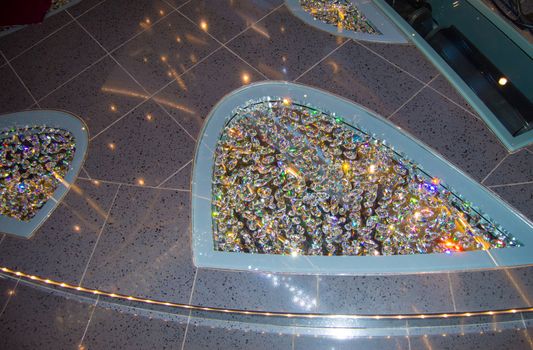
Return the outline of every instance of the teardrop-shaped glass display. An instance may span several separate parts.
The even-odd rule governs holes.
[[[242,88],[225,97],[211,112],[201,134],[195,159],[192,188],[193,216],[193,249],[196,266],[286,272],[339,274],[352,273],[384,273],[461,270],[533,263],[533,257],[528,248],[533,242],[533,225],[520,214],[434,151],[385,119],[356,104],[331,94],[302,85],[284,82],[262,82]]]

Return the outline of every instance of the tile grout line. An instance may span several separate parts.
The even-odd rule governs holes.
[[[527,328],[524,317],[523,318],[523,313],[521,312],[520,314],[523,326],[524,326],[524,329],[528,329]]]
[[[152,94],[130,73],[98,40],[86,29],[75,19],[73,20],[90,36],[125,73],[136,83],[141,87],[149,98],[142,102],[144,102],[152,98],[157,93],[162,90],[158,90],[156,93]],[[181,123],[180,123],[165,109],[161,105],[157,100],[152,100],[173,120],[193,141],[197,141],[196,140]],[[171,6],[172,10],[168,14],[152,24],[150,27],[151,28],[164,18],[175,12],[180,13],[177,9],[175,9]],[[91,140],[103,132],[103,129],[99,134],[95,135]],[[196,62],[199,63],[204,61],[202,60]],[[211,55],[209,55],[203,58],[205,59]],[[180,77],[185,73],[183,73],[178,76]],[[116,119],[115,123],[119,121]],[[172,83],[175,80],[171,80]],[[217,51],[216,49],[213,51]]]
[[[408,346],[408,350],[412,350],[410,338],[410,336],[409,323],[407,319],[406,322],[406,334],[408,335],[406,335]]]
[[[533,184],[533,181],[524,181],[526,182],[521,182],[505,184],[494,185],[486,186],[489,188],[496,188],[510,186],[524,185]]]
[[[184,333],[182,344],[181,346],[181,350],[184,350],[187,335],[191,317],[192,313],[192,310],[190,310],[188,315],[186,327]],[[195,270],[191,292],[188,303],[191,305],[194,291],[197,277],[197,273],[198,269],[196,266]]]
[[[109,54],[105,54],[101,57],[97,59],[92,63],[68,79],[39,99],[39,102],[43,100],[59,89],[67,84],[104,59],[109,56],[114,52],[124,45],[128,42],[132,40],[139,35],[140,35],[148,30],[153,26],[168,16],[175,11],[171,10],[168,14],[160,18],[152,24],[152,25],[129,38],[109,52]],[[74,22],[76,20],[84,14],[96,7],[107,0],[105,0],[94,6],[80,15],[75,17],[67,10],[64,11],[73,19],[70,23]],[[82,25],[78,24],[80,27]]]
[[[295,350],[295,338],[296,336],[294,330],[293,331],[291,342],[291,350]]]
[[[224,45],[226,45],[235,39],[240,36],[244,33],[267,17],[271,14],[275,12],[285,5],[285,3],[282,3],[282,4],[273,9],[266,14],[262,17],[252,24],[248,26],[243,30],[234,36],[224,43]]]
[[[192,162],[193,159],[190,160],[182,166],[175,172],[168,177],[158,185],[157,184],[156,188],[160,188],[161,186],[162,185],[170,179],[177,174]]]
[[[454,312],[457,312],[455,297],[453,290],[450,274],[451,273],[447,273],[447,276],[449,284],[449,289],[451,296],[453,307]]]
[[[179,123],[174,117],[163,105],[158,102],[154,100],[154,101],[176,124],[181,127],[184,132],[196,142],[196,138],[191,135],[188,130]],[[206,60],[221,49],[224,47],[220,46],[211,52],[206,56],[190,67],[183,72],[178,75],[178,78],[180,78],[187,73],[200,64]],[[151,95],[150,95],[149,99],[153,97],[158,94],[170,85],[176,81],[173,79],[167,83]]]
[[[481,181],[480,183],[483,184],[502,163],[506,160],[509,155],[509,153],[506,153],[505,155],[496,165]]]
[[[169,82],[153,93],[151,93],[119,62],[112,54],[118,47],[109,52],[87,29],[86,29],[69,13],[70,15],[82,30],[83,30],[107,53],[105,57],[109,57],[146,93],[146,99],[114,121],[91,138],[91,141],[122,119],[145,102],[149,100],[165,88],[175,81],[171,79]],[[196,140],[181,123],[180,123],[158,102],[154,100],[154,101],[183,131],[195,141]],[[177,76],[180,77],[186,73],[209,57],[222,47],[218,47],[206,56]],[[174,12],[182,14],[177,9],[173,9],[168,14],[152,24],[150,28]]]
[[[71,19],[66,23],[53,31],[33,44],[22,51],[10,59],[8,61],[6,57],[6,62],[10,62],[13,61],[22,55],[52,36],[65,27],[69,25],[74,21]]]
[[[132,79],[142,88],[147,95],[151,94],[144,88],[144,86],[139,83],[136,78],[132,75],[120,64],[116,58],[111,55],[110,51],[105,48],[84,26],[66,10],[66,11],[71,17],[74,21],[86,34],[90,36],[93,40],[106,54],[109,57]]]
[[[418,78],[408,71],[391,61],[362,43],[360,40],[351,39],[355,42],[366,49],[379,57],[383,60],[387,62],[408,75],[412,78],[425,85],[425,82]],[[443,93],[429,85],[428,84],[428,88],[439,94],[450,102],[454,104],[476,118],[477,119],[481,119],[477,115],[455,101]],[[437,77],[441,75],[440,71],[435,67],[437,73]]]
[[[86,167],[82,166],[81,169],[85,174],[89,180],[92,180],[92,178],[88,172],[85,168]],[[78,178],[80,178],[79,174],[78,173]]]
[[[196,23],[182,12],[178,10],[176,10],[176,11],[200,30],[204,32],[210,37],[218,43],[224,48],[234,55],[247,65],[254,70],[264,78],[269,81],[268,77],[252,65],[245,60],[243,58],[228,47],[227,48],[226,44],[220,41],[210,33],[207,31],[202,30],[198,25],[197,23]],[[246,28],[247,29],[253,25],[254,25],[259,22],[258,21]]]
[[[109,184],[113,184],[123,186],[142,188],[145,188],[161,190],[167,190],[185,192],[190,192],[190,190],[188,189],[183,189],[168,187],[158,187],[146,185],[139,185],[109,180],[104,180],[100,179],[90,178],[80,177],[79,175],[78,179],[88,181],[96,182],[100,182]]]
[[[97,295],[97,297],[92,309],[87,323],[83,333],[81,339],[79,343],[78,349],[84,349],[83,344],[84,339],[86,335],[91,322],[93,316],[95,311],[98,304],[100,295]]]
[[[417,91],[408,99],[400,106],[388,116],[387,115],[386,119],[389,120],[394,116],[404,107],[411,101],[423,90],[428,87],[429,84],[436,79],[439,75],[439,74],[433,78],[428,82],[424,85]]]
[[[10,68],[12,72],[13,72],[25,89],[30,96],[38,107],[40,108],[40,106],[38,102],[27,86],[22,79],[18,74],[12,65],[11,62],[8,61],[6,57],[2,51],[0,51],[0,55],[5,59],[6,63]]]
[[[0,311],[0,319],[1,317],[7,308],[8,305],[11,300],[12,296],[16,293],[16,290],[21,279],[21,277],[19,277],[16,282],[15,285],[12,290],[12,293],[9,293],[9,294],[8,298]]]
[[[182,5],[175,6],[166,0],[161,0],[164,2],[173,9],[175,9],[176,10],[181,8],[185,6],[191,2],[193,0],[188,0],[181,4]]]
[[[353,39],[348,39],[346,40],[335,48],[321,59],[306,70],[293,80],[295,82],[297,81],[310,71],[317,66],[334,53],[345,45]]]
[[[81,286],[82,283],[88,270],[89,265],[95,252],[100,239],[104,229],[106,225],[109,218],[110,213],[114,205],[116,199],[118,195],[121,185],[118,185],[117,189],[114,196],[112,200],[104,221],[101,228],[88,260],[82,275],[79,282],[78,286]]]

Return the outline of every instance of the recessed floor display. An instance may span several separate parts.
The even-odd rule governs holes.
[[[287,5],[293,14],[308,24],[335,35],[339,35],[359,40],[393,43],[407,43],[407,41],[397,28],[373,5],[371,1],[361,0],[286,0]]]
[[[289,83],[260,83],[233,93],[217,105],[210,115],[197,151],[193,183],[193,217],[194,253],[196,264],[202,266],[289,272],[352,273],[427,271],[479,268],[532,263],[526,247],[532,243],[532,225],[471,179],[401,130],[357,105],[320,91]]]
[[[60,201],[77,174],[84,158],[87,145],[87,135],[85,126],[80,120],[64,112],[45,110],[29,111],[0,116],[0,139],[2,143],[0,149],[0,232],[28,237],[43,223]]]

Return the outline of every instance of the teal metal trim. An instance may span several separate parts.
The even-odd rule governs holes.
[[[481,1],[477,0],[467,0],[469,4],[473,6],[477,10],[498,28],[502,32],[514,43],[524,51],[529,57],[533,59],[533,45],[522,35],[514,28],[512,24],[502,18],[496,13],[489,8],[486,4]]]
[[[526,265],[533,264],[533,224],[522,215],[426,145],[404,130],[364,107],[330,93],[303,85],[285,82],[268,81],[249,85],[232,92],[217,103],[208,115],[199,137],[195,153],[192,181],[192,231],[193,261],[199,267],[276,272],[338,275],[343,274],[383,274],[436,272],[496,268],[500,266]],[[341,116],[348,124],[359,127],[379,139],[384,140],[396,150],[417,164],[427,173],[439,178],[455,193],[460,194],[488,217],[492,219],[524,245],[520,247],[515,247],[454,253],[384,256],[299,256],[222,252],[214,249],[212,218],[212,178],[216,145],[226,124],[236,110],[267,96],[273,99],[288,98],[295,102],[311,106],[321,111]]]
[[[387,4],[385,0],[372,0],[406,35],[439,70],[447,79],[460,93],[474,109],[507,149],[512,152],[533,143],[533,130],[527,132],[516,137],[512,136],[505,127],[492,112],[470,88],[462,79],[418,33],[397,13]]]
[[[0,129],[15,127],[36,126],[44,126],[54,128],[58,128],[69,131],[73,136],[75,141],[76,149],[70,168],[62,182],[58,186],[54,193],[30,221],[21,221],[0,214],[0,232],[24,238],[30,238],[35,232],[48,218],[57,207],[75,181],[77,177],[85,158],[88,146],[88,130],[86,125],[82,120],[75,116],[65,112],[56,110],[30,110],[0,116]]]

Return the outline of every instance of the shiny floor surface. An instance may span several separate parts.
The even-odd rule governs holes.
[[[533,305],[533,268],[527,267],[467,272],[381,276],[352,276],[280,275],[195,268],[192,261],[190,222],[190,179],[195,142],[208,112],[224,95],[245,84],[270,79],[294,81],[338,94],[375,111],[419,138],[528,217],[533,220],[533,147],[509,154],[478,116],[414,46],[368,43],[333,36],[305,24],[290,13],[281,0],[230,1],[130,0],[84,1],[38,24],[0,38],[0,113],[39,108],[62,109],[80,116],[88,124],[90,141],[85,164],[75,187],[30,241],[0,235],[0,265],[74,285],[172,302],[234,309],[293,312],[377,314],[437,313],[520,308]],[[162,317],[160,311],[119,310],[102,298],[58,294],[15,279],[0,279],[0,349],[44,348],[65,349],[147,348],[222,349],[234,348],[275,349],[372,348],[415,349],[464,348],[527,349],[531,347],[529,314],[503,320],[489,318],[462,332],[460,322],[444,333],[436,326],[415,325],[382,327],[374,334],[369,327],[335,324],[332,331],[311,333],[303,324],[273,327],[266,322],[227,316],[227,320],[209,321],[210,315],[198,316],[187,312]],[[340,327],[348,327],[351,333],[346,335]]]

